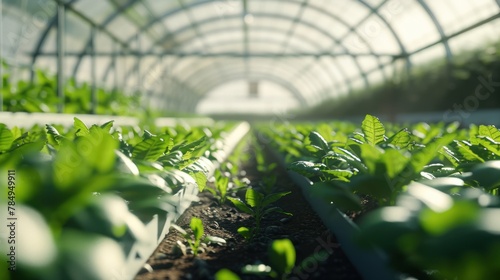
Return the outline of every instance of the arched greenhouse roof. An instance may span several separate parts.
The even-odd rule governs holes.
[[[349,94],[356,89],[372,86],[391,77],[395,73],[434,58],[450,59],[461,49],[480,45],[489,40],[497,40],[500,34],[500,0],[261,0],[50,0],[2,0],[2,55],[9,64],[59,71],[64,77],[137,91],[150,96],[150,103],[167,102],[177,108],[193,111],[206,94],[220,86],[238,80],[251,81],[264,81],[279,85],[302,106],[314,105],[326,99]],[[30,75],[20,71],[19,75]]]

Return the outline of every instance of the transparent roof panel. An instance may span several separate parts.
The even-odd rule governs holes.
[[[485,19],[499,13],[499,5],[493,0],[456,1],[450,0],[442,0],[438,1],[426,1],[427,3],[443,26],[443,28],[447,34],[456,32],[483,19]]]
[[[1,53],[7,60],[29,64],[34,61],[35,67],[47,67],[56,72],[57,33],[56,18],[57,5],[66,5],[64,42],[66,73],[67,78],[75,72],[80,80],[91,80],[89,46],[93,26],[97,27],[95,42],[98,63],[97,80],[126,87],[139,87],[138,78],[135,74],[137,63],[142,58],[139,67],[144,74],[157,68],[160,56],[167,55],[164,65],[168,65],[168,78],[176,89],[168,92],[169,99],[180,100],[188,97],[176,95],[175,91],[203,96],[207,89],[234,79],[269,79],[305,96],[310,96],[313,102],[319,102],[328,96],[347,94],[355,87],[364,87],[366,83],[375,84],[394,74],[393,59],[409,60],[415,66],[439,58],[450,59],[464,49],[480,48],[488,42],[497,42],[500,37],[500,3],[496,0],[285,0],[171,0],[48,0],[26,1],[3,0],[2,19],[4,38]],[[116,57],[116,71],[112,65],[113,57]],[[130,55],[114,54],[125,50]],[[158,88],[146,91],[161,92]]]
[[[408,52],[411,52],[439,40],[440,36],[430,16],[425,12],[423,7],[416,1],[405,3],[404,12],[390,13],[385,17],[386,20],[393,28]],[[381,28],[382,30],[381,21],[369,28],[364,29],[368,33],[368,37],[375,37],[379,35]],[[388,6],[395,5],[400,0],[389,0],[387,4]]]
[[[86,16],[93,19],[97,24],[101,24],[112,14],[116,12],[116,7],[108,1],[98,0],[87,0],[83,1],[77,1],[74,6],[75,9],[79,11]]]

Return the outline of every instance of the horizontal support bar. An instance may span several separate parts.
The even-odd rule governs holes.
[[[373,57],[388,57],[397,58],[401,56],[400,54],[382,53],[357,53],[339,52],[331,53],[327,52],[317,53],[249,53],[232,52],[210,53],[203,53],[199,52],[185,53],[161,52],[155,52],[151,51],[147,52],[130,51],[126,52],[96,52],[95,56],[110,56],[108,57],[117,56],[163,56],[186,57],[208,58],[217,57],[242,58],[250,58],[254,57],[263,58],[285,58],[308,57],[316,57],[314,58],[343,56],[358,57],[366,56]],[[84,52],[66,52],[65,55],[70,56],[91,55],[91,52],[88,51]],[[57,56],[57,52],[43,52],[36,55],[43,56]]]

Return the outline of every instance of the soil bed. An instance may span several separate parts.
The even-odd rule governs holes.
[[[195,203],[182,215],[177,224],[183,228],[188,229],[191,217],[197,217],[202,219],[206,234],[224,238],[227,242],[225,246],[211,245],[195,259],[191,254],[185,256],[174,253],[175,241],[184,239],[173,228],[149,259],[146,266],[150,269],[144,269],[136,276],[135,280],[172,279],[213,279],[213,275],[222,268],[227,268],[240,275],[241,279],[265,279],[262,277],[240,274],[241,268],[248,264],[268,263],[267,254],[267,248],[272,240],[286,238],[290,239],[294,244],[297,254],[297,265],[307,258],[304,268],[298,268],[286,279],[362,279],[342,251],[334,236],[330,233],[302,196],[300,189],[296,187],[288,176],[285,170],[278,168],[275,172],[277,176],[277,191],[292,191],[275,204],[287,212],[294,213],[291,217],[280,214],[274,214],[267,217],[262,224],[262,233],[251,241],[246,241],[236,232],[240,226],[253,227],[253,220],[249,215],[240,212],[229,204],[219,205],[216,199],[208,192],[204,192],[199,195],[200,201]],[[254,186],[260,180],[260,174],[255,170],[256,163],[251,159],[243,168]]]

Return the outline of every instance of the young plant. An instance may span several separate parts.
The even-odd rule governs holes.
[[[288,239],[281,239],[279,240],[274,240],[268,250],[268,254],[270,265],[261,264],[249,265],[244,266],[242,270],[242,274],[247,274],[256,275],[261,277],[265,276],[280,279],[285,279],[285,277],[291,273],[295,265],[296,257],[296,252],[293,243]],[[215,280],[240,280],[240,277],[229,269],[220,269],[215,275]]]
[[[241,270],[245,274],[252,274],[262,276],[268,276],[274,278],[281,279],[285,279],[285,277],[291,273],[295,265],[296,257],[296,253],[295,248],[292,242],[288,239],[280,239],[278,240],[274,240],[268,250],[268,256],[270,265],[265,265],[261,264],[255,265],[247,265]]]
[[[211,188],[206,188],[207,192],[208,191],[218,200],[219,204],[222,204],[226,202],[227,198],[227,192],[230,184],[229,179],[230,178],[224,175],[221,171],[217,169],[215,172],[214,176],[215,180],[214,185],[215,183],[215,189]]]
[[[204,229],[203,224],[201,219],[192,216],[190,223],[190,227],[192,234],[189,233],[177,225],[173,224],[171,226],[179,232],[183,236],[190,247],[195,257],[197,256],[201,243],[210,243],[225,244],[226,242],[225,240],[219,237],[211,236],[204,236]]]
[[[291,213],[285,212],[279,207],[270,205],[275,202],[284,196],[289,194],[291,192],[282,192],[265,195],[262,193],[257,191],[252,188],[248,188],[245,195],[245,202],[244,202],[237,198],[228,197],[227,199],[231,201],[235,206],[238,209],[243,212],[251,215],[255,220],[255,228],[250,229],[243,227],[239,228],[238,231],[241,235],[247,239],[249,239],[256,234],[260,232],[261,224],[263,217],[275,212],[281,213],[287,215],[292,215]]]

